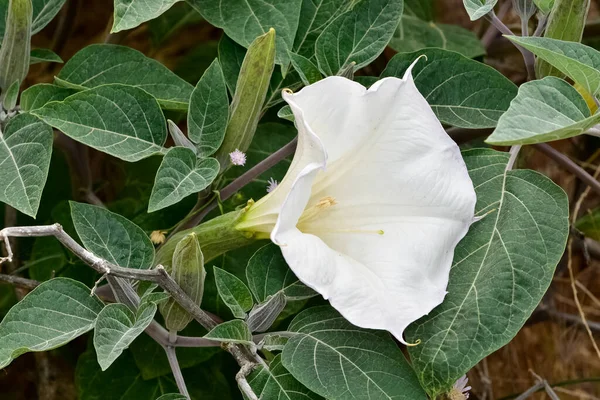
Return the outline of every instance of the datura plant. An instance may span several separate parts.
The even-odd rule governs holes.
[[[525,145],[549,155],[597,193],[600,185],[588,172],[546,142],[599,135],[600,51],[581,43],[590,0],[464,0],[464,13],[472,20],[487,19],[482,40],[468,29],[434,22],[442,0],[298,0],[250,2],[241,0],[114,0],[114,11],[104,43],[79,46],[66,63],[50,49],[35,48],[37,34],[57,29],[55,44],[67,37],[76,8],[62,0],[9,0],[1,2],[0,93],[0,199],[4,204],[3,250],[0,295],[0,368],[16,368],[15,358],[62,347],[76,363],[75,382],[79,399],[260,399],[463,400],[479,394],[466,375],[482,360],[511,341],[533,314],[547,310],[542,302],[566,248],[570,231],[593,242],[591,214],[578,221],[579,202],[570,221],[567,194],[546,175],[525,168]],[[525,60],[518,86],[484,62],[486,53],[499,41]],[[209,33],[191,54],[171,61],[165,47],[197,26]],[[508,10],[523,22],[518,36],[501,21]],[[30,65],[42,63],[47,79],[30,72]],[[61,23],[47,25],[59,14]]]

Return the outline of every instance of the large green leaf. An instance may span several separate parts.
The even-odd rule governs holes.
[[[165,12],[177,2],[182,0],[114,0],[114,19],[111,33],[115,33],[124,30],[132,29],[143,23],[159,16]]]
[[[152,41],[155,47],[159,46],[181,29],[186,26],[202,21],[203,19],[198,12],[185,2],[179,2],[158,17],[149,21],[148,28]],[[207,44],[205,43],[199,45],[202,46]]]
[[[600,114],[592,115],[585,100],[574,87],[563,80],[555,77],[546,77],[545,79],[529,82],[521,86],[517,96],[513,101],[508,111],[500,118],[497,128],[486,141],[491,144],[500,145],[525,144],[539,143],[572,137],[583,133],[600,122]]]
[[[98,362],[104,372],[121,354],[148,326],[152,321],[157,310],[157,303],[165,300],[170,296],[165,293],[149,293],[142,298],[139,306],[135,313],[124,304],[109,304],[99,313],[96,321],[93,341],[97,356]]]
[[[90,296],[90,289],[81,283],[67,278],[56,278],[41,284],[26,296],[9,311],[0,324],[0,368],[4,368],[14,359],[22,354],[32,351],[46,351],[63,345],[93,328],[98,314],[102,309],[103,305],[101,301],[94,296]]]
[[[216,177],[219,171],[219,164],[216,159],[212,158],[198,159],[191,149],[180,147],[173,147],[165,155],[157,173],[149,203],[148,212],[153,212],[171,205],[177,203],[190,194],[197,193],[209,186]]]
[[[285,368],[281,362],[281,355],[277,355],[270,363],[268,367],[260,365],[248,378],[248,382],[257,396],[261,399],[302,400],[319,400],[323,398],[313,393],[295,379]]]
[[[498,0],[463,0],[464,6],[468,13],[471,20],[473,21],[477,20],[492,11]]]
[[[194,142],[197,146],[199,156],[208,156],[213,154],[221,145],[223,141],[228,123],[229,115],[229,100],[227,92],[227,88],[224,75],[218,60],[215,60],[205,72],[199,81],[191,95],[190,104],[188,115],[188,133],[190,140]]]
[[[42,121],[30,115],[22,114],[11,119],[4,132],[0,133],[0,185],[2,189],[0,193],[0,200],[22,212],[32,217],[36,216],[48,174],[52,150],[53,134],[52,129]]]
[[[318,37],[327,26],[341,14],[349,10],[352,6],[352,2],[347,0],[303,0],[300,13],[298,29],[296,35],[293,48],[295,52],[310,59],[315,56],[315,43]]]
[[[506,36],[512,41],[526,48],[542,59],[579,84],[589,92],[594,95],[600,91],[600,52],[593,48],[576,42],[570,42],[547,38],[535,37],[526,37]]]
[[[235,92],[238,78],[244,58],[246,54],[246,49],[228,37],[227,35],[223,34],[218,46],[218,51],[219,59],[222,70],[229,92],[233,95]]]
[[[40,31],[56,16],[66,1],[67,0],[32,0],[33,10],[32,34],[38,33]],[[0,0],[0,36],[3,37],[6,25],[6,19],[9,1],[10,0]]]
[[[288,341],[282,353],[282,364],[295,378],[312,391],[326,398],[368,400],[391,399],[404,400],[425,400],[426,396],[415,375],[399,348],[388,333],[363,329],[353,326],[331,307],[321,306],[306,310],[297,315],[289,326],[288,331],[300,333]]]
[[[138,87],[154,96],[159,102],[163,108],[176,110],[187,111],[189,99],[194,87],[180,78],[159,62],[146,56],[140,52],[129,47],[107,44],[95,44],[86,47],[74,55],[64,66],[57,77],[57,83],[74,88],[92,88],[102,85],[117,83]]]
[[[316,56],[320,70],[327,76],[337,75],[351,63],[356,63],[354,67],[355,71],[369,64],[383,52],[397,27],[403,11],[403,0],[362,0],[350,10],[341,15],[325,28],[316,41]]]
[[[467,58],[457,53],[439,49],[425,49],[414,53],[397,54],[390,61],[387,67],[382,73],[382,77],[394,76],[402,78],[410,65],[421,55],[427,56],[416,64],[412,72],[417,87],[429,103],[439,119],[443,122],[454,126],[466,128],[480,128],[495,127],[500,117],[509,107],[511,101],[517,94],[517,86],[494,69],[482,63]]]
[[[187,0],[190,4],[200,12],[204,18],[212,24],[223,29],[230,38],[246,48],[258,37],[265,34],[272,28],[276,30],[276,63],[286,66],[289,62],[288,52],[292,48],[298,25],[302,0],[288,0],[284,1],[274,0]]]
[[[390,47],[399,52],[412,52],[428,48],[439,48],[457,52],[469,58],[472,58],[484,55],[486,52],[479,39],[475,33],[471,31],[456,25],[439,24],[432,22],[427,22],[411,16],[404,15],[389,44]]]
[[[213,270],[215,278],[217,290],[221,298],[229,308],[234,316],[237,318],[246,318],[246,311],[250,310],[253,304],[252,295],[250,291],[243,281],[242,281],[234,275],[222,269],[215,266]]]
[[[509,342],[517,333],[540,302],[552,279],[556,265],[563,254],[569,230],[568,216],[569,212],[567,197],[563,190],[546,177],[531,170],[506,170],[509,154],[487,149],[466,150],[463,154],[477,193],[476,216],[484,218],[472,225],[467,235],[456,248],[446,298],[442,304],[408,328],[405,339],[409,342],[422,341],[420,345],[409,348],[410,358],[422,384],[433,398],[451,388],[454,382],[482,359]]]
[[[137,161],[164,150],[163,146],[167,135],[165,118],[155,98],[140,88],[118,84],[101,86],[72,95],[61,101],[54,101],[30,112],[74,139],[98,150],[130,162]]]
[[[143,230],[125,218],[104,208],[82,203],[70,202],[72,219],[77,233],[85,247],[97,256],[114,264],[122,267],[140,269],[151,268],[154,257],[154,247]]]
[[[78,400],[107,400],[111,399],[126,400],[155,400],[163,394],[177,392],[177,387],[173,378],[168,376],[145,380],[141,373],[137,367],[130,352],[126,351],[114,363],[108,370],[102,371],[97,361],[97,357],[92,349],[81,355],[78,359],[75,374],[75,380],[78,390]]]
[[[275,295],[278,291],[283,291],[288,300],[304,300],[315,296],[318,294],[300,282],[289,268],[278,246],[274,244],[268,244],[257,251],[249,261],[246,270],[246,274],[248,285],[258,302],[265,302],[269,296]]]
[[[30,87],[21,93],[20,106],[23,111],[30,111],[39,108],[52,101],[61,101],[78,92],[74,89],[65,88],[51,84],[42,83]]]

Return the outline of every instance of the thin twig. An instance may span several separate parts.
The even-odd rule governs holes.
[[[161,287],[183,308],[193,316],[205,329],[210,330],[216,326],[217,322],[201,309],[181,288],[169,275],[163,266],[159,265],[153,270],[137,270],[118,266],[96,256],[81,246],[63,230],[60,224],[42,226],[10,227],[0,230],[0,238],[17,237],[35,237],[54,236],[75,255],[99,273],[105,274],[115,293],[115,297],[119,299],[119,289],[124,302],[130,306],[139,302],[139,298],[131,286],[118,278],[126,278],[157,283]],[[224,347],[234,358],[240,367],[250,366],[253,368],[256,364],[255,358],[244,346],[236,344],[229,344]]]
[[[236,380],[240,389],[245,396],[250,400],[259,400],[255,393],[253,391],[248,382],[246,378],[252,371],[255,365],[247,365],[242,367],[236,375]]]
[[[538,150],[574,174],[583,182],[598,194],[600,194],[600,183],[595,179],[586,171],[566,156],[548,144],[544,143],[531,145],[537,150]]]
[[[510,157],[506,167],[506,171],[510,171],[513,169],[517,159],[519,153],[522,147],[521,145],[514,145],[516,146],[512,146],[509,153],[510,153]]]
[[[537,382],[536,384],[520,395],[513,400],[523,400],[527,399],[532,395],[545,387],[543,382]]]
[[[484,34],[481,39],[482,45],[487,49],[489,48],[494,40],[498,35],[498,29],[491,23],[488,28]],[[501,5],[499,10],[497,16],[501,21],[505,17],[512,6],[512,1],[507,1]]]
[[[577,281],[574,274],[572,263],[572,244],[573,240],[571,237],[568,242],[567,251],[567,264],[573,297],[581,319],[582,321],[598,357],[600,359],[600,350],[595,340],[585,315],[585,313],[580,303],[578,293],[576,282]],[[591,190],[589,185],[584,191],[576,203],[574,209],[572,217],[572,225],[574,226],[578,218],[581,207]],[[600,174],[600,164],[594,174],[593,178],[597,183],[597,178]]]
[[[40,283],[36,281],[12,275],[0,274],[0,282],[4,282],[20,288],[31,290],[35,289]]]
[[[165,350],[167,355],[167,358],[175,379],[178,388],[180,393],[188,399],[190,398],[179,364],[177,359],[175,347],[171,346],[165,346]]]
[[[541,37],[544,32],[548,19],[548,15],[544,15],[538,20],[538,24],[533,34],[534,37]]]
[[[579,316],[552,310],[553,309],[546,309],[547,314],[553,317],[562,319],[566,321],[575,323],[583,326],[584,328],[587,325],[590,329],[600,333],[600,323],[596,322],[588,321],[583,321]]]
[[[526,67],[528,74],[528,79],[531,80],[535,78],[535,72],[534,68],[535,64],[535,58],[532,52],[519,45],[513,43],[515,46],[521,53],[524,59]],[[516,36],[497,16],[493,10],[486,15],[486,17],[502,34],[510,36]]]

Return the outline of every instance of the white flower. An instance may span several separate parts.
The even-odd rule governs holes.
[[[277,180],[275,180],[271,177],[268,182],[269,186],[268,184],[266,191],[268,192],[266,193],[270,193],[277,188],[278,184]]]
[[[305,88],[296,94],[284,91],[283,98],[291,106],[299,133],[298,146],[292,163],[285,177],[276,189],[250,207],[238,229],[253,231],[279,245],[288,264],[300,280],[318,292],[349,321],[360,327],[387,330],[404,343],[403,332],[410,323],[427,314],[444,300],[455,246],[465,235],[473,219],[476,198],[474,189],[458,147],[448,136],[414,83],[409,69],[404,79],[386,78],[377,82],[368,90],[356,82],[340,77],[329,77]]]
[[[229,152],[230,159],[232,164],[238,166],[244,166],[246,162],[246,154],[239,150],[240,149],[234,149],[236,150],[230,153]]]

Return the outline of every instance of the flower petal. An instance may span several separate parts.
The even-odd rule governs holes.
[[[360,327],[388,330],[401,341],[404,329],[412,322],[426,314],[443,301],[455,246],[466,233],[473,218],[476,198],[473,186],[457,146],[447,135],[408,73],[404,79],[385,78],[368,90],[354,82],[338,77],[327,78],[293,95],[285,96],[294,113],[301,138],[316,135],[327,153],[320,161],[314,152],[297,154],[294,160],[296,168],[287,189],[278,195],[287,194],[271,237],[274,242],[280,244],[286,261],[300,280],[320,293],[351,322]]]

